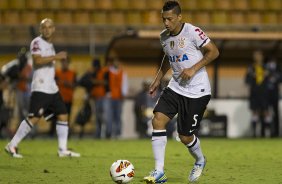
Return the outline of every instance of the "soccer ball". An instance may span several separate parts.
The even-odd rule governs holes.
[[[133,165],[130,161],[126,160],[117,160],[111,165],[110,170],[110,175],[112,179],[114,182],[119,184],[128,183],[132,180],[135,174],[134,170],[134,166]]]

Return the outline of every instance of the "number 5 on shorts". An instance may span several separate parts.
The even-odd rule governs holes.
[[[192,127],[195,127],[197,124],[197,120],[198,114],[195,114],[193,118],[195,122],[192,124]]]

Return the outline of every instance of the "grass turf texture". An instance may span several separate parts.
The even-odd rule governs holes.
[[[63,183],[72,184],[109,184],[113,183],[109,175],[109,170],[112,163],[118,159],[126,159],[132,162],[135,167],[135,177],[131,183],[136,184],[143,183],[142,178],[147,175],[154,166],[153,156],[151,148],[151,142],[149,139],[143,140],[93,140],[89,139],[83,140],[69,140],[69,146],[82,154],[82,158],[58,158],[56,154],[57,140],[47,140],[37,139],[35,140],[25,140],[20,145],[20,152],[25,157],[22,159],[15,159],[6,154],[3,149],[7,142],[2,140],[0,144],[2,151],[0,151],[0,183],[7,184],[36,183],[54,183],[58,184]],[[198,183],[209,184],[249,184],[253,183],[258,184],[282,184],[282,163],[281,154],[282,152],[281,139],[239,139],[235,140],[223,139],[201,139],[202,147],[208,160],[204,174],[200,179]],[[194,161],[184,146],[180,143],[170,139],[167,144],[165,170],[168,177],[168,183],[175,184],[181,184],[188,183],[187,178],[189,172],[192,167]]]

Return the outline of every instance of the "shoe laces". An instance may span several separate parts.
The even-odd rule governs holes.
[[[202,169],[201,165],[198,165],[198,164],[194,166],[191,172],[192,175],[197,175],[201,174],[202,170]]]
[[[154,177],[158,174],[157,171],[158,170],[154,170],[150,172],[150,176]]]

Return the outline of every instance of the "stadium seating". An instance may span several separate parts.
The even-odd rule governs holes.
[[[75,13],[73,13],[73,23],[77,25],[89,25],[90,23],[90,17],[88,13],[89,12],[81,11],[75,11]]]
[[[0,3],[0,10],[4,10],[9,9],[9,7],[8,0],[1,0]]]
[[[109,10],[113,8],[113,5],[112,0],[96,0],[95,3],[95,9]]]
[[[216,11],[212,13],[212,18],[211,16],[212,22],[212,24],[219,25],[224,25],[229,24],[229,19],[228,21],[227,13],[224,11]]]
[[[265,7],[269,10],[277,10],[281,11],[282,5],[282,1],[280,0],[265,0],[265,4],[266,6]]]
[[[72,13],[69,11],[57,11],[55,14],[55,22],[58,24],[71,24],[73,23],[72,18]]]
[[[212,10],[214,7],[214,0],[198,0],[197,4],[198,2],[198,9],[205,10]]]
[[[160,13],[161,12],[152,10],[150,11],[146,11],[142,12],[143,19],[143,23],[146,25],[152,25],[157,26],[155,25],[160,25],[161,21]]]
[[[248,8],[248,0],[232,0],[232,6],[233,4],[232,8],[233,7],[232,9],[237,10],[248,10],[249,6]]]
[[[235,25],[241,25],[245,24],[245,15],[243,13],[236,11],[235,11],[231,13],[230,16],[230,24]]]
[[[132,11],[128,11],[126,14],[126,24],[131,25],[140,25],[142,22],[142,16],[140,12]]]
[[[109,21],[108,22],[113,25],[125,25],[126,20],[125,19],[125,14],[123,12],[119,11],[111,11],[113,12],[109,13],[109,18],[108,16],[109,20],[108,18]]]
[[[78,4],[77,5],[78,10],[79,9],[86,10],[93,10],[95,7],[95,1],[91,0],[80,0]]]
[[[247,15],[247,23],[250,25],[258,25],[262,23],[262,18],[260,13],[258,12],[249,12]]]
[[[1,35],[0,40],[2,44],[7,45],[11,42],[13,35],[11,35],[11,33],[10,29],[4,29],[2,30],[1,28]]]
[[[107,12],[105,11],[95,11],[91,13],[90,12],[90,17],[91,23],[100,25],[104,25],[105,23],[106,21],[107,23]]]
[[[219,0],[217,0],[214,2],[215,4],[214,8],[220,10],[230,10],[232,6],[231,4],[231,0],[223,0],[225,1]]]
[[[77,0],[61,0],[61,8],[65,10],[73,10],[77,9],[78,4]]]
[[[38,20],[39,18],[38,22],[39,21],[43,19],[46,18],[55,19],[55,13],[52,11],[47,11],[49,10],[45,11],[40,11],[40,12],[38,16]]]
[[[10,25],[18,25],[20,21],[20,16],[18,12],[17,11],[13,11],[10,10],[3,12],[2,16],[3,15],[2,19],[3,23],[3,24]]]
[[[263,10],[265,7],[265,0],[249,0],[250,4],[250,9],[253,10]]]
[[[17,14],[21,15],[23,11],[28,11],[32,14],[37,14],[33,20],[28,22],[40,21],[44,14],[49,14],[56,22],[64,24],[73,24],[84,25],[88,23],[95,23],[107,25],[154,25],[161,26],[160,11],[164,0],[0,0],[1,22],[3,25],[20,24],[26,24],[26,22],[22,22],[21,19],[17,19]],[[237,25],[251,25],[255,24],[268,25],[274,25],[281,24],[281,18],[282,0],[197,0],[180,0],[184,14],[190,13],[191,17],[195,17],[192,23],[197,24],[210,25],[214,24],[219,25],[229,25],[234,22]],[[10,19],[5,18],[8,13],[12,15]],[[60,14],[68,16],[64,19]],[[200,18],[200,13],[204,14],[202,18]],[[13,18],[12,22],[5,20],[9,20]],[[97,20],[100,16],[102,20]],[[97,14],[99,13],[103,14],[101,16]],[[242,17],[246,17],[246,19],[242,19]],[[119,22],[115,21],[117,20],[122,20]],[[113,17],[114,14],[118,17]],[[82,21],[76,21],[80,19]]]
[[[44,3],[44,8],[49,10],[53,10],[52,11],[60,9],[60,1],[58,0],[45,0]]]
[[[8,1],[9,3],[9,9],[17,11],[15,10],[21,10],[25,9],[25,0],[10,0]]]
[[[197,5],[197,0],[190,0],[188,1],[186,0],[182,0],[180,1],[183,7],[181,8],[184,10],[196,10],[198,8]]]
[[[37,13],[33,11],[22,11],[20,14],[21,22],[22,24],[27,25],[34,25],[38,24]]]
[[[26,0],[26,8],[29,9],[35,10],[39,10],[43,9],[43,2],[44,4],[43,0],[35,0],[37,1],[31,0]]]
[[[193,20],[193,13],[190,11],[183,11],[182,16],[182,20],[186,22],[192,22]]]
[[[113,0],[113,8],[116,9],[120,10],[124,10],[128,9],[129,5],[129,1],[131,0]]]
[[[278,18],[277,13],[269,12],[267,12],[263,14],[263,24],[268,25],[274,25],[278,23]]]
[[[150,0],[147,0],[147,1],[146,5],[147,9],[152,9],[156,10],[161,9],[159,8],[163,6],[163,0],[152,0],[154,1]]]
[[[145,0],[129,0],[129,2],[128,9],[139,10],[144,10],[148,7],[146,7],[147,5]]]
[[[193,13],[193,22],[195,22],[199,25],[209,25],[211,21],[210,13],[207,11],[195,11],[197,12]]]

